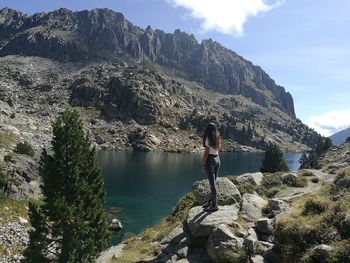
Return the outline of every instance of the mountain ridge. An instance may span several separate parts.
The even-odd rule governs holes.
[[[195,152],[201,151],[200,135],[208,121],[217,122],[224,141],[223,146],[225,151],[260,151],[270,142],[274,142],[289,151],[302,151],[314,146],[323,138],[295,117],[293,98],[283,87],[279,86],[258,66],[210,39],[199,42],[193,36],[176,29],[173,34],[149,27],[143,29],[132,24],[121,14],[108,9],[94,9],[74,12],[63,8],[52,12],[27,15],[4,7],[0,12],[0,102],[4,107],[4,123],[24,134],[37,150],[50,139],[50,123],[59,112],[68,107],[79,108],[89,133],[94,137],[98,148],[105,149],[150,151]],[[22,125],[29,119],[32,125]]]
[[[135,26],[120,13],[107,9],[94,9],[74,12],[64,8],[48,13],[39,13],[29,16],[11,9],[0,9],[0,15],[5,18],[0,26],[1,33],[0,38],[1,43],[0,50],[0,56],[14,54],[33,55],[47,57],[62,60],[71,60],[80,61],[111,57],[125,54],[139,61],[150,61],[170,68],[174,68],[181,77],[199,82],[208,88],[222,93],[242,95],[265,107],[269,107],[270,101],[264,97],[269,96],[273,98],[273,107],[277,107],[295,117],[294,103],[291,94],[282,87],[278,85],[259,67],[216,42],[209,39],[198,42],[195,37],[177,29],[171,34],[158,29],[154,30],[149,27],[145,29]]]

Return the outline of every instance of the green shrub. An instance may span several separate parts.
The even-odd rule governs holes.
[[[325,212],[328,207],[329,203],[328,201],[322,198],[318,198],[314,197],[309,199],[305,202],[303,212],[302,210],[302,215],[317,215],[322,213]]]
[[[323,217],[319,216],[313,216],[303,217],[301,216],[297,218],[286,218],[277,223],[275,234],[275,240],[278,245],[281,249],[281,256],[283,257],[296,259],[301,258],[308,249],[316,245],[326,242],[330,227],[325,221]],[[288,262],[285,258],[284,260]],[[298,260],[294,262],[299,262]]]
[[[32,146],[26,141],[22,142],[21,142],[16,145],[16,147],[14,151],[19,154],[24,154],[32,157],[33,155],[34,157],[34,150]]]
[[[288,186],[293,187],[303,187],[307,186],[308,181],[307,180],[305,177],[296,175],[294,174],[286,174],[282,176],[282,183]]]
[[[343,191],[348,192],[350,189],[350,174],[346,172],[341,172],[343,173],[338,174],[334,182],[333,187],[333,193],[335,194],[339,194],[345,192]]]
[[[328,221],[332,222],[332,223],[338,230],[342,238],[350,238],[350,208],[349,204],[350,200],[350,195],[348,195],[348,196],[336,202],[332,207],[329,212],[328,217]]]
[[[8,175],[1,172],[0,173],[0,188],[1,188],[5,187],[8,183],[9,181],[9,177]]]
[[[327,263],[339,262],[346,263],[350,262],[350,240],[348,239],[346,240],[344,240],[337,242],[332,243],[333,250],[328,253],[326,260]]]
[[[13,157],[13,154],[6,154],[4,157],[4,161],[7,162],[11,162]]]
[[[279,174],[270,174],[272,175],[268,175],[264,176],[262,181],[261,184],[263,186],[266,188],[270,188],[275,186],[279,186],[283,184],[281,175]]]
[[[317,177],[315,177],[310,180],[314,183],[318,183],[319,182],[319,178]]]
[[[311,177],[315,175],[311,172],[307,171],[302,171],[304,172],[300,175],[307,177]]]

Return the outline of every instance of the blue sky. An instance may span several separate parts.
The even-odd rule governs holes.
[[[293,95],[297,116],[305,123],[313,127],[324,135],[328,135],[344,128],[350,126],[350,27],[350,0],[331,1],[327,0],[177,0],[65,0],[56,1],[38,0],[33,1],[19,0],[0,0],[0,7],[11,7],[29,14],[41,11],[50,11],[60,7],[64,7],[74,10],[91,9],[97,7],[106,7],[123,13],[127,19],[136,25],[143,27],[150,25],[168,32],[172,32],[178,28],[189,33],[193,33],[197,39],[211,38],[221,43],[264,69],[278,84],[283,86]]]

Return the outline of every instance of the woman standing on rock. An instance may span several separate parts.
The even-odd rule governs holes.
[[[221,146],[221,140],[219,132],[215,124],[213,123],[209,123],[206,128],[203,137],[203,147],[205,147],[204,155],[202,161],[202,171],[207,174],[210,185],[211,191],[211,196],[207,204],[203,205],[203,208],[207,208],[208,210],[213,212],[218,210],[217,201],[217,193],[216,180],[218,175],[218,171],[220,166],[219,150]]]

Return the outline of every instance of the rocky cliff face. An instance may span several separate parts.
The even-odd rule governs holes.
[[[204,85],[207,89],[211,89],[220,93],[240,95],[249,98],[254,102],[265,107],[277,107],[291,116],[295,116],[292,96],[282,87],[277,85],[260,67],[255,66],[250,62],[241,57],[234,52],[211,40],[205,40],[200,43],[193,36],[177,30],[172,34],[166,33],[160,30],[154,30],[149,27],[144,30],[133,25],[125,19],[123,15],[107,9],[96,9],[89,11],[73,12],[66,9],[62,9],[48,13],[39,13],[32,16],[28,16],[14,10],[5,8],[0,10],[0,55],[19,54],[47,57],[65,61],[84,61],[117,57],[128,57],[138,61],[150,61],[174,70],[176,74],[188,80],[192,80]]]

